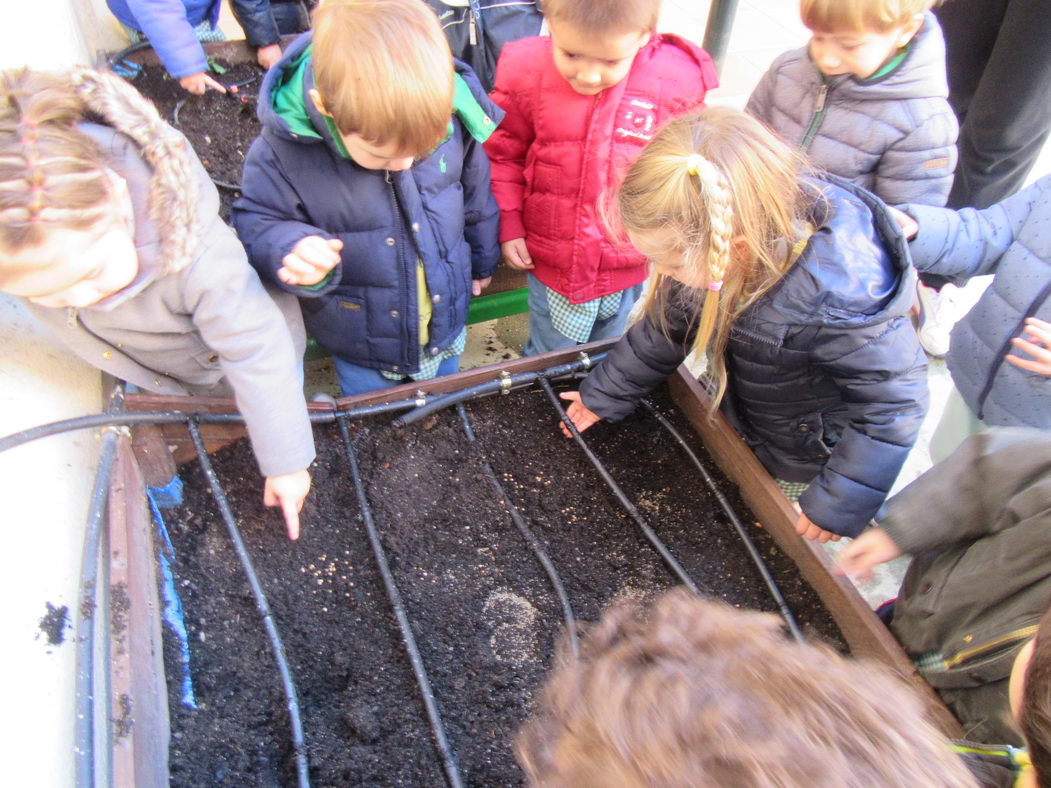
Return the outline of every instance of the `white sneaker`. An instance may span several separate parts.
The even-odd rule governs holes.
[[[917,324],[917,332],[920,343],[929,356],[942,359],[948,352],[950,345],[950,334],[956,322],[963,316],[957,303],[958,287],[947,283],[939,292],[918,282],[917,289],[919,308]]]

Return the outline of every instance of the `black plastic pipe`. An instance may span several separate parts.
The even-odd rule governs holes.
[[[366,532],[389,599],[419,688],[448,783],[451,788],[462,788],[463,783],[456,760],[447,737],[435,697],[416,643],[401,595],[395,582],[373,518],[358,465],[346,418],[342,417],[338,420]]]
[[[694,594],[701,595],[697,585],[648,524],[635,506],[627,497],[600,460],[591,450],[572,421],[563,409],[559,399],[546,378],[540,377],[539,382],[562,421],[566,425],[577,444],[581,448],[615,496],[634,521],[646,538],[681,582]]]
[[[712,0],[708,17],[702,47],[710,54],[718,72],[722,72],[724,61],[728,46],[737,9],[738,0]]]
[[[250,557],[244,544],[228,501],[210,461],[196,419],[190,419],[187,425],[203,471],[226,527],[235,551],[242,565],[258,610],[262,617],[280,675],[287,702],[298,783],[301,788],[309,788],[308,763],[297,694],[288,664],[286,654],[264,592],[256,574]]]
[[[543,568],[553,587],[561,605],[572,652],[575,657],[579,655],[579,650],[575,619],[569,599],[557,570],[541,544],[526,523],[524,518],[510,499],[490,463],[483,456],[482,463],[482,470],[497,496],[506,508],[513,522]],[[476,439],[463,403],[458,403],[456,407],[464,431],[470,443],[475,443]]]
[[[528,385],[537,380],[550,379],[573,375],[577,372],[588,369],[604,357],[606,353],[600,353],[593,357],[589,357],[582,353],[580,360],[542,370],[511,375],[506,374],[502,377],[434,398],[424,405],[396,419],[392,424],[397,427],[403,427],[416,422],[438,411],[459,403],[499,392],[509,392],[513,389]]]
[[[798,641],[803,642],[803,636],[793,615],[777,583],[751,537],[746,530],[730,504],[696,454],[673,424],[647,400],[643,399],[641,403],[656,419],[681,447],[702,477],[739,536],[780,611],[792,636]]]

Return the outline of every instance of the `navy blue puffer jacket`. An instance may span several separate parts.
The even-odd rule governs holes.
[[[827,204],[818,203],[812,221],[818,228],[795,265],[733,324],[726,352],[729,386],[722,407],[773,477],[811,484],[799,500],[804,513],[820,527],[847,536],[857,535],[880,507],[915,440],[927,406],[926,361],[908,316],[916,283],[903,237],[882,203],[871,194],[840,179],[831,177],[815,184],[824,192]],[[627,415],[643,395],[654,388],[681,363],[692,342],[693,316],[674,306],[679,299],[669,293],[668,336],[650,316],[636,323],[580,387],[584,404],[603,418],[615,421]]]
[[[308,98],[314,75],[309,63],[311,34],[307,32],[290,45],[283,60],[267,73],[260,91],[259,114],[264,130],[251,146],[245,162],[242,198],[234,205],[233,220],[251,261],[263,279],[299,296],[307,331],[326,349],[351,363],[406,375],[418,371],[420,353],[416,264],[422,260],[433,309],[426,354],[437,355],[451,345],[465,325],[472,280],[491,276],[499,260],[498,209],[491,193],[488,158],[459,117],[453,116],[450,135],[437,149],[404,172],[364,169],[342,154],[325,121]],[[342,240],[341,262],[320,286],[313,288],[287,286],[276,278],[283,259],[302,238],[314,235]],[[457,68],[483,112],[482,120],[490,130],[504,113],[487,99],[470,69],[460,63]],[[275,110],[275,96],[281,92],[280,111]]]

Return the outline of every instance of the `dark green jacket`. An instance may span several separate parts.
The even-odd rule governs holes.
[[[1051,597],[1051,433],[1027,428],[995,428],[970,437],[952,456],[929,471],[888,502],[886,514],[881,523],[898,547],[915,557],[906,574],[894,611],[892,629],[924,676],[962,722],[968,739],[985,742],[1023,743],[1011,721],[1007,697],[1007,682],[1017,650],[1032,637]],[[940,655],[933,665],[923,656]]]

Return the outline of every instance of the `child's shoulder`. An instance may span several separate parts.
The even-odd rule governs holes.
[[[539,59],[549,55],[552,50],[552,42],[550,36],[530,36],[505,44],[500,55],[500,63],[510,63],[520,67],[537,67],[546,61]]]

